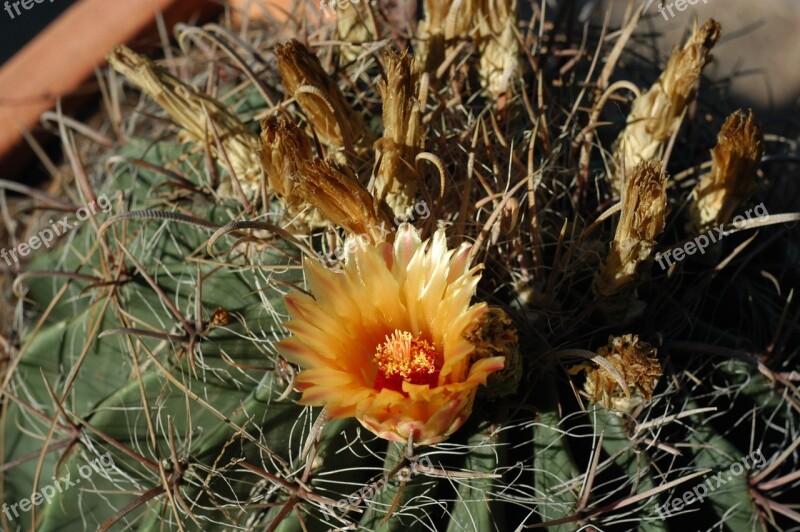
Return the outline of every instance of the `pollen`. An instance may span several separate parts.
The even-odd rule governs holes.
[[[427,341],[419,336],[413,336],[410,332],[395,330],[393,334],[385,337],[385,342],[377,347],[374,361],[378,368],[378,372],[374,386],[378,391],[387,388],[403,393],[402,388],[403,382],[420,385],[427,384],[433,388],[437,385],[440,369],[437,360],[441,358],[434,347]]]

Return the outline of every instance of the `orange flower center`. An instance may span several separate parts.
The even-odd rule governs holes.
[[[433,346],[425,340],[406,331],[395,330],[391,336],[386,335],[386,341],[378,346],[374,357],[374,361],[379,369],[374,386],[377,391],[387,388],[403,393],[402,388],[402,382],[421,385],[427,384],[433,387],[437,386],[440,369],[437,365],[437,352]]]

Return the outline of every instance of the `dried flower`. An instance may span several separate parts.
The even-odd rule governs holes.
[[[502,308],[491,306],[476,322],[473,326],[464,333],[464,338],[476,347],[470,359],[472,363],[488,358],[502,356],[505,360],[504,369],[489,376],[486,386],[479,389],[478,394],[491,398],[499,398],[514,394],[517,390],[522,374],[522,366],[520,358],[517,333],[510,317]]]
[[[318,209],[310,208],[297,191],[296,186],[301,179],[301,170],[314,159],[309,140],[304,131],[288,119],[270,117],[262,121],[260,157],[262,167],[271,190],[286,203],[286,208],[293,225],[310,228],[323,227],[327,222]]]
[[[377,201],[357,179],[347,167],[319,159],[314,159],[303,166],[294,189],[299,198],[318,209],[327,220],[346,229],[351,235],[367,237],[373,243],[382,242],[393,226],[391,214],[385,205]]]
[[[336,22],[337,30],[340,39],[348,44],[344,44],[339,47],[340,55],[345,62],[355,61],[363,49],[360,44],[376,41],[380,36],[370,7],[367,2],[355,4],[349,1],[346,6],[337,10]]]
[[[756,191],[755,178],[763,152],[763,132],[761,127],[755,120],[752,109],[747,116],[740,110],[729,116],[720,131],[717,144],[712,151],[712,167],[710,172],[702,177],[692,192],[693,201],[690,205],[690,231],[699,232],[707,225],[714,224],[727,223],[741,204],[749,199]]]
[[[468,38],[475,27],[480,7],[480,0],[424,0],[423,5],[424,17],[417,27],[417,36],[418,40],[415,44],[415,53],[419,61],[423,65],[425,71],[435,71],[444,59],[445,46],[446,42],[459,38]]]
[[[443,230],[438,230],[430,241],[422,242],[418,232],[410,224],[403,224],[398,230],[394,244],[360,245],[351,238],[346,246],[346,259],[342,274],[333,272],[314,261],[305,261],[304,268],[311,295],[297,292],[285,297],[291,319],[286,326],[292,335],[278,344],[279,353],[303,369],[295,381],[302,394],[301,403],[326,407],[332,418],[355,417],[376,435],[392,441],[431,444],[443,441],[463,424],[471,412],[477,389],[493,373],[503,368],[504,357],[499,356],[470,361],[475,347],[463,336],[487,310],[486,303],[470,304],[480,277],[481,266],[469,268],[469,245],[448,251]]]
[[[395,213],[405,213],[413,205],[419,184],[419,176],[415,166],[416,157],[424,148],[424,134],[421,122],[419,99],[419,76],[414,60],[405,53],[401,54],[390,51],[384,55],[386,79],[379,82],[378,86],[383,102],[384,135],[376,144],[380,152],[380,163],[376,175],[377,198],[385,201]]]
[[[417,32],[416,54],[425,71],[431,72],[436,70],[444,59],[446,48],[453,46],[457,40],[474,39],[480,55],[479,72],[482,84],[496,98],[508,91],[510,79],[520,72],[521,65],[519,59],[520,48],[516,33],[518,23],[517,6],[516,0],[424,0],[424,19],[420,22]]]
[[[516,0],[497,0],[491,2],[484,0],[479,18],[479,26],[478,49],[480,54],[479,71],[482,83],[496,99],[508,91],[510,81],[519,74],[521,67],[519,59],[520,49],[516,33],[518,21]]]
[[[261,146],[260,153],[262,167],[272,190],[285,201],[293,218],[298,219],[310,227],[319,227],[329,221],[344,228],[354,235],[366,235],[372,237],[373,244],[382,241],[384,234],[390,230],[392,217],[384,205],[376,200],[363,186],[348,167],[313,157],[309,140],[300,128],[288,120],[271,117],[262,122]],[[315,207],[311,210],[297,211],[309,205]]]
[[[177,125],[182,128],[193,142],[203,144],[214,137],[209,124],[209,117],[218,133],[223,148],[246,196],[251,198],[258,194],[261,174],[258,158],[259,139],[257,135],[247,127],[219,101],[176,78],[144,56],[138,54],[124,46],[117,46],[108,58],[112,67],[147,94],[166,111]],[[220,187],[219,194],[224,197],[234,197],[232,183],[226,182]],[[221,156],[212,140],[212,151],[219,160]]]
[[[606,409],[629,413],[644,402],[651,400],[654,388],[664,371],[657,357],[657,349],[640,340],[637,335],[627,334],[619,337],[610,336],[608,345],[601,348],[596,352],[615,368],[627,385],[629,389],[622,389],[617,381],[607,369],[597,364],[581,364],[571,369],[570,373],[574,374],[584,370],[586,374],[585,390],[592,401],[603,405]]]
[[[721,25],[712,19],[698,29],[696,22],[691,37],[682,49],[675,48],[664,71],[653,86],[635,100],[627,120],[627,125],[616,141],[613,158],[613,170],[611,176],[611,185],[615,192],[620,193],[624,181],[633,169],[642,162],[660,159],[667,141],[677,131],[683,114],[688,105],[695,97],[695,88],[703,69],[712,59],[710,52],[720,36]]]
[[[372,140],[361,115],[354,111],[335,82],[324,70],[318,57],[297,40],[293,39],[286,44],[277,46],[276,53],[281,78],[288,95],[294,97],[302,109],[321,142],[334,150],[342,148],[352,150],[357,147],[363,148],[371,144]]]
[[[637,277],[636,271],[639,265],[649,258],[658,237],[664,229],[667,209],[667,197],[666,192],[667,176],[658,162],[644,162],[634,169],[623,192],[621,215],[609,253],[604,264],[595,279],[593,287],[596,293],[607,299],[603,304],[608,315],[615,315],[629,307],[629,297]]]
[[[275,117],[269,117],[261,122],[261,146],[259,151],[261,163],[271,190],[291,204],[296,202],[294,186],[301,168],[313,159],[313,155],[310,143],[304,132],[294,123],[286,119],[279,119]]]

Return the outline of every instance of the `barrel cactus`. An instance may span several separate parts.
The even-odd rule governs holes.
[[[698,26],[647,81],[627,79],[634,57],[623,52],[628,33],[603,41],[602,16],[587,26],[581,50],[566,1],[554,18],[542,16],[543,2],[424,0],[419,19],[401,27],[392,3],[298,4],[286,23],[252,22],[237,33],[218,24],[174,28],[179,49],[156,61],[122,46],[109,52],[103,115],[84,128],[62,119],[59,130],[65,161],[52,189],[10,204],[24,222],[17,242],[63,227],[49,244],[7,263],[8,328],[0,345],[0,485],[6,530],[364,530],[669,529],[765,529],[800,522],[790,494],[798,482],[797,303],[797,230],[783,225],[797,219],[779,196],[786,186],[779,165],[759,165],[768,145],[753,113],[721,114],[699,81],[722,29],[714,20]],[[597,68],[593,51],[616,63]],[[630,115],[617,116],[608,103],[613,100]]]

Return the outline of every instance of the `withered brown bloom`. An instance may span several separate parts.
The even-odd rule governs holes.
[[[419,95],[419,75],[414,59],[405,53],[399,54],[391,50],[384,55],[386,78],[377,84],[383,101],[384,136],[376,143],[380,164],[376,173],[376,194],[379,200],[384,200],[395,213],[404,214],[414,203],[419,183],[419,175],[415,166],[416,157],[423,150],[425,137],[421,122]]]
[[[692,202],[690,206],[690,230],[700,232],[705,226],[728,222],[742,203],[748,200],[756,191],[755,177],[764,151],[762,127],[755,120],[752,110],[747,114],[739,110],[727,118],[719,133],[717,145],[712,150],[712,167],[710,172],[702,177],[692,192]]]
[[[284,118],[270,117],[262,121],[260,156],[261,163],[270,190],[285,202],[287,211],[294,224],[311,228],[324,226],[326,222],[320,212],[308,206],[296,190],[296,186],[301,178],[301,173],[306,164],[314,159],[309,139],[303,130],[290,120]]]
[[[211,129],[210,119],[219,136],[221,144],[246,196],[251,199],[258,193],[261,173],[258,157],[259,137],[217,100],[178,79],[143,55],[138,54],[124,46],[116,46],[108,58],[112,67],[154,100],[167,112],[175,123],[186,133],[190,140],[201,145],[209,142],[216,157],[220,159]],[[234,197],[232,184],[226,181],[220,187],[219,194],[224,197]]]
[[[318,57],[295,38],[283,45],[277,45],[276,52],[281,79],[288,95],[295,98],[322,143],[333,150],[363,148],[369,145],[372,139],[361,115],[354,111],[333,79],[323,68]]]
[[[426,71],[434,71],[444,59],[446,42],[458,38],[463,39],[468,38],[475,24],[480,5],[479,0],[424,0],[423,5],[424,19],[418,24],[417,31],[418,41],[415,45],[416,56]]]
[[[294,187],[302,167],[313,159],[313,155],[310,143],[304,131],[291,121],[283,118],[270,117],[262,121],[260,157],[262,167],[264,171],[271,191],[291,204],[296,202]]]
[[[478,24],[479,28],[478,47],[480,55],[479,72],[483,86],[496,98],[508,91],[511,80],[520,73],[521,68],[520,57],[520,47],[516,32],[518,21],[516,0],[501,0],[495,1],[483,0]]]
[[[299,174],[295,190],[300,198],[320,211],[328,221],[345,229],[352,235],[366,237],[372,244],[377,244],[387,239],[392,233],[392,217],[385,205],[377,201],[357,179],[347,167],[317,158],[304,165]]]
[[[495,357],[505,357],[505,363],[504,368],[489,376],[484,388],[479,389],[478,394],[490,398],[501,398],[512,394],[516,392],[522,376],[522,365],[520,357],[517,332],[511,319],[501,307],[490,306],[471,328],[465,331],[464,338],[475,347],[470,359],[473,364],[479,360]]]
[[[508,90],[511,79],[520,73],[521,65],[519,58],[520,50],[516,29],[519,22],[516,0],[425,0],[423,4],[424,18],[419,24],[417,32],[416,54],[425,71],[434,72],[445,59],[446,51],[456,46],[459,41],[472,39],[476,44],[480,58],[478,69],[482,85],[496,98]]]
[[[606,261],[595,279],[594,288],[600,296],[613,296],[636,281],[636,271],[638,266],[649,258],[658,237],[664,229],[667,210],[667,196],[666,192],[667,176],[658,162],[643,162],[633,170],[624,190],[621,207],[621,216]]]
[[[628,334],[617,337],[610,336],[608,345],[601,348],[596,352],[615,368],[629,388],[623,391],[617,381],[606,368],[594,363],[581,364],[571,369],[570,373],[574,374],[584,370],[586,374],[585,390],[592,401],[603,405],[606,409],[630,413],[639,405],[652,399],[653,390],[664,372],[657,356],[657,349],[644,341],[640,341],[638,335]]]
[[[379,38],[379,34],[370,5],[366,2],[356,4],[349,1],[344,8],[337,9],[336,18],[336,25],[339,38],[343,41],[350,44],[342,44],[339,50],[341,59],[346,63],[357,59],[362,50],[360,44],[374,41]]]
[[[620,192],[624,181],[635,167],[642,162],[660,159],[668,140],[676,131],[680,124],[684,111],[695,96],[695,89],[703,69],[712,59],[710,52],[721,34],[721,25],[712,19],[699,28],[695,22],[693,32],[687,43],[680,49],[675,47],[665,69],[659,78],[650,89],[635,100],[627,120],[627,125],[616,141],[613,156],[613,169],[610,179],[610,183],[615,192]]]

